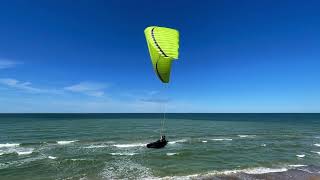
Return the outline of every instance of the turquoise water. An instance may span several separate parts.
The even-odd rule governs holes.
[[[164,177],[168,178],[189,177],[194,175],[224,172],[232,170],[250,171],[255,173],[279,171],[306,165],[320,166],[320,114],[167,114],[165,134],[170,142],[164,149],[148,149],[144,147],[146,143],[159,139],[159,129],[161,114],[0,114],[0,179],[120,179],[125,178],[132,179]]]

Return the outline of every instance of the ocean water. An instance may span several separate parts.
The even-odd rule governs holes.
[[[145,144],[159,139],[159,128],[162,114],[0,114],[0,179],[122,179],[198,179],[237,174],[244,179],[250,174],[257,178],[259,174],[298,171],[309,172],[320,177],[320,114],[167,114],[167,119],[165,125],[165,133],[170,143],[163,149],[146,149]],[[285,179],[286,175],[279,179]]]

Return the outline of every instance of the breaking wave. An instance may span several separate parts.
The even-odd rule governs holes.
[[[314,151],[310,151],[319,155],[320,155],[320,151],[318,152]]]
[[[288,171],[288,168],[271,168],[261,167],[257,167],[255,168],[251,168],[239,170],[234,170],[216,171],[210,172],[203,174],[196,174],[184,176],[169,176],[161,178],[159,179],[179,179],[183,180],[190,179],[210,179],[218,175],[230,175],[234,174],[243,173],[253,175],[261,174],[274,173],[284,172]],[[229,179],[234,179],[234,177],[232,178]]]
[[[78,141],[79,140],[70,140],[68,141],[57,141],[57,144],[62,145],[70,144]]]
[[[9,154],[27,155],[31,154],[31,152],[32,154],[34,149],[32,148],[19,147],[19,144],[1,144],[3,145],[0,149],[0,155]]]
[[[33,149],[31,147],[30,149],[26,149],[18,150],[15,152],[19,155],[28,155],[33,153]]]
[[[304,158],[305,156],[305,154],[297,154],[296,156],[299,158]]]
[[[82,148],[88,149],[99,148],[103,148],[108,147],[108,145],[104,145],[103,144],[99,145],[92,145],[84,147]]]
[[[181,143],[187,142],[187,139],[182,139],[174,141],[169,141],[168,144],[172,144]]]
[[[294,164],[296,165],[289,165],[289,167],[304,167],[308,165]]]
[[[139,153],[110,153],[111,155],[116,156],[132,156],[137,154]]]
[[[238,137],[243,138],[253,138],[257,136],[255,135],[238,135]]]
[[[53,160],[57,158],[57,157],[52,156],[48,156],[48,158]]]
[[[143,143],[135,143],[133,144],[114,144],[113,146],[117,147],[118,148],[127,148],[138,147],[142,147],[147,145]]]
[[[228,138],[215,138],[210,140],[217,141],[232,141],[234,139]]]
[[[21,144],[15,143],[7,143],[3,144],[0,144],[0,148],[4,148],[15,147],[19,146]]]

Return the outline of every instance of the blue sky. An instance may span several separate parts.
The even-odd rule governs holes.
[[[179,1],[126,1],[122,0],[106,1],[59,1],[0,1],[0,112],[162,112],[166,103],[166,112],[320,112],[320,1],[278,1],[274,0],[264,1],[249,0]],[[173,63],[170,85],[165,88],[157,78],[153,71],[146,44],[143,29],[151,25],[155,25],[175,28],[180,31],[180,58]]]

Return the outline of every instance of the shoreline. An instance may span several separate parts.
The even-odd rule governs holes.
[[[196,180],[198,179],[203,180],[207,180],[211,179],[218,180],[258,180],[262,179],[271,180],[280,180],[278,179],[285,180],[320,180],[320,167],[313,165],[307,165],[309,166],[304,166],[290,169],[284,168],[273,169],[269,168],[257,168],[238,170],[229,170],[218,172],[206,173],[202,174],[198,174],[183,176],[176,176],[157,178],[155,179],[171,180],[176,179],[180,180],[181,179],[186,180],[184,179]],[[269,172],[265,171],[268,170]]]

